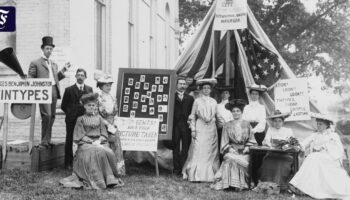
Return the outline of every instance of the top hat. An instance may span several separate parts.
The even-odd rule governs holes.
[[[205,79],[197,80],[196,83],[197,86],[202,86],[208,84],[212,86],[212,87],[216,85],[217,81],[215,78],[207,78]]]
[[[42,48],[47,45],[54,47],[56,46],[53,44],[53,38],[50,36],[44,36],[42,39],[42,43],[41,48]]]
[[[267,91],[267,87],[264,85],[258,85],[254,83],[255,84],[253,84],[246,88],[250,89],[248,90],[250,91],[254,90],[259,92],[263,92]]]
[[[268,117],[266,118],[269,119],[282,118],[283,120],[288,117],[289,117],[291,113],[287,112],[289,113],[283,113],[279,110],[275,110],[272,115],[271,115]]]

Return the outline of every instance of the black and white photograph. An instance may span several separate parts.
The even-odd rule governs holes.
[[[124,96],[124,100],[123,103],[129,103],[129,96]]]
[[[163,102],[168,102],[168,95],[167,94],[163,94]]]
[[[139,92],[134,92],[134,98],[135,100],[139,99]]]
[[[154,115],[155,113],[155,108],[154,107],[150,107],[149,109],[149,113],[150,115]]]
[[[158,85],[158,92],[161,93],[163,92],[164,86],[162,85]]]
[[[141,112],[147,112],[147,105],[142,105],[142,109]]]
[[[148,95],[141,95],[141,100],[139,101],[143,102],[146,102],[147,96]]]
[[[162,95],[157,95],[157,102],[162,102]]]
[[[161,130],[162,132],[166,132],[167,130],[167,124],[161,124]]]
[[[144,87],[143,88],[144,90],[148,90],[149,88],[149,83],[144,83]]]
[[[141,86],[140,82],[136,82],[135,85],[135,89],[140,89],[140,84]]]
[[[152,94],[152,92],[151,91],[147,91],[146,95],[147,93],[147,98],[151,98]]]
[[[149,103],[150,107],[152,105],[154,105],[154,98],[149,98]]]
[[[163,122],[163,114],[159,114],[158,116],[159,122]]]
[[[129,78],[128,81],[128,86],[132,86],[134,82],[134,79],[133,78]]]
[[[125,88],[125,94],[128,95],[130,94],[130,88]]]
[[[131,110],[130,113],[130,117],[133,118],[135,117],[135,110]]]
[[[151,91],[154,92],[158,91],[157,90],[157,85],[152,85],[151,87]]]
[[[162,84],[166,84],[164,85],[168,84],[168,77],[163,77],[163,81]]]
[[[160,81],[161,77],[155,77],[155,84],[160,84],[161,82]]]
[[[132,108],[133,109],[137,109],[138,107],[138,101],[133,101]]]
[[[123,112],[128,112],[128,105],[123,105]]]
[[[140,75],[140,82],[145,82],[145,75]]]

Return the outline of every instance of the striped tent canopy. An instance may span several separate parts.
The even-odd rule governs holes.
[[[234,88],[233,94],[234,98],[248,99],[246,86],[250,86],[254,83],[267,85],[270,89],[268,93],[264,93],[262,97],[263,103],[267,109],[268,114],[272,113],[274,109],[273,90],[271,90],[278,79],[287,79],[296,77],[274,46],[254,16],[248,6],[248,28],[244,30],[236,30],[230,31],[230,53],[229,78]],[[205,17],[197,31],[191,38],[183,52],[178,59],[174,67],[179,76],[191,77],[196,80],[215,77],[219,79],[226,77],[225,70],[227,35],[226,31],[213,31],[213,25],[215,16],[216,4],[216,0]],[[311,121],[301,121],[299,122],[286,122],[286,126],[292,128],[295,135],[300,138],[304,138],[315,131],[315,123]],[[312,112],[319,113],[317,107],[310,101],[310,107]],[[215,56],[215,68],[213,65],[213,59]]]

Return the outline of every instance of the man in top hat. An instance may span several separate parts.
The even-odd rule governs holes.
[[[42,119],[41,134],[42,135],[41,142],[42,146],[48,147],[51,141],[52,127],[55,119],[57,99],[61,99],[60,92],[59,81],[65,77],[64,74],[70,66],[70,63],[66,63],[62,70],[58,72],[58,66],[53,61],[49,59],[53,50],[55,46],[53,43],[53,38],[49,36],[42,37],[42,46],[41,44],[42,55],[41,57],[31,62],[29,67],[28,76],[30,78],[49,78],[52,83],[52,104],[39,104]]]
[[[83,83],[87,77],[86,71],[80,67],[76,72],[75,79],[76,77],[76,83],[71,86],[66,88],[62,99],[61,108],[64,112],[66,116],[65,118],[66,128],[66,132],[65,155],[65,167],[69,169],[72,167],[73,161],[73,152],[72,148],[73,144],[73,133],[76,122],[78,117],[84,114],[85,109],[84,108],[80,101],[81,96],[85,94],[92,93],[93,91],[91,87]]]
[[[177,175],[181,175],[182,168],[186,160],[188,155],[188,151],[191,141],[191,131],[187,122],[188,118],[191,113],[192,108],[194,100],[191,95],[185,93],[188,86],[185,77],[179,77],[177,81],[176,89],[177,87],[175,98],[174,119],[173,130],[173,134],[172,138],[174,147],[173,148],[173,162],[174,168],[173,172]],[[180,144],[182,148],[180,150]]]

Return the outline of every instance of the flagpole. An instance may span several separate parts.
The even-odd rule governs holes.
[[[226,54],[225,58],[226,56],[225,65],[225,85],[230,85],[230,63],[231,65],[230,58],[230,49],[231,51],[230,42],[230,30],[227,30],[226,35]]]
[[[215,72],[216,64],[216,44],[215,39],[216,41],[215,35],[215,31],[213,27],[212,32],[212,39],[213,43],[212,58],[212,78],[215,78],[215,74],[216,70]]]

